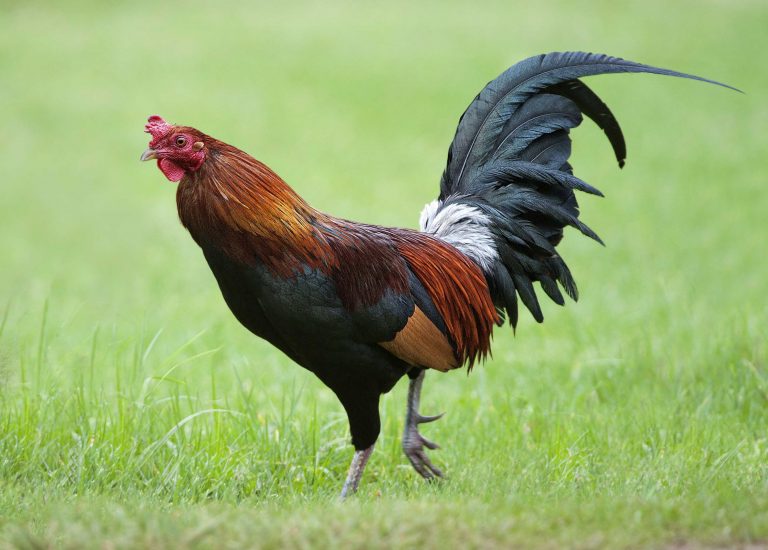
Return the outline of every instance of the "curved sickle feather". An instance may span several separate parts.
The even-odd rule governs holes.
[[[481,166],[488,157],[505,122],[530,97],[549,88],[587,76],[611,73],[651,73],[697,80],[740,91],[736,88],[716,81],[685,73],[659,68],[605,55],[582,52],[556,52],[529,58],[513,66],[487,85],[470,105],[461,118],[449,154],[449,162],[441,182],[441,199],[450,194],[463,191],[464,184],[471,179],[475,168]],[[584,89],[577,87],[568,99],[586,104],[599,120],[604,111]],[[605,119],[605,130],[614,147],[618,160],[622,162],[626,152],[621,146],[620,131],[616,134],[617,125],[613,125],[611,116]],[[564,96],[569,91],[564,87],[559,90]]]

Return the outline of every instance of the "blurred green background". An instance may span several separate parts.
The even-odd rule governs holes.
[[[120,545],[274,544],[433,545],[613,546],[698,541],[702,544],[762,540],[768,537],[766,302],[768,291],[766,168],[768,5],[763,0],[672,2],[201,2],[0,2],[0,228],[0,534],[8,544],[49,543],[78,546],[106,539]],[[579,304],[545,305],[543,326],[524,315],[517,332],[497,330],[493,358],[471,375],[427,376],[424,410],[449,414],[424,432],[445,447],[432,455],[452,476],[439,487],[424,486],[399,451],[405,388],[399,387],[383,400],[383,434],[363,482],[359,505],[332,505],[350,457],[345,419],[330,390],[265,343],[249,335],[229,314],[198,249],[177,221],[174,188],[154,166],[137,162],[149,139],[141,130],[149,114],[194,126],[265,161],[314,206],[341,218],[415,228],[421,206],[433,199],[459,114],[484,84],[510,65],[528,56],[555,50],[596,51],[711,78],[744,89],[746,96],[704,84],[647,75],[610,75],[587,80],[620,120],[628,143],[628,165],[619,172],[604,135],[589,122],[573,133],[576,175],[601,189],[607,198],[581,197],[583,218],[608,243],[605,249],[570,231],[560,248],[582,290]]]

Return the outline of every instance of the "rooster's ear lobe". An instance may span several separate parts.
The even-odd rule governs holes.
[[[201,150],[204,146],[204,144],[202,141],[198,141],[193,144],[193,150],[197,151]]]

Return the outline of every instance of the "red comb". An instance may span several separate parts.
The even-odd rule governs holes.
[[[148,122],[145,125],[145,132],[151,134],[153,138],[151,145],[164,136],[171,130],[172,126],[166,122],[163,118],[158,115],[153,115],[148,118]]]

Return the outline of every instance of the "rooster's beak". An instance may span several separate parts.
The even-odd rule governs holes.
[[[142,154],[140,158],[141,161],[146,161],[151,160],[157,158],[156,153],[156,151],[150,148],[147,148]]]

